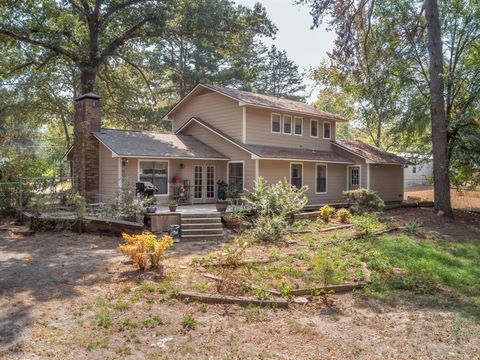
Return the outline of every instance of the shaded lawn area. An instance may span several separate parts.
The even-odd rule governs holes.
[[[64,233],[46,233],[25,237],[0,233],[0,280],[3,286],[0,301],[0,358],[13,359],[33,358],[190,359],[206,358],[279,359],[345,358],[358,359],[387,358],[446,358],[453,359],[476,358],[480,345],[480,220],[460,213],[455,220],[446,220],[433,215],[430,209],[401,209],[385,213],[387,217],[374,228],[407,224],[413,219],[421,219],[424,225],[411,234],[400,233],[350,240],[354,230],[344,229],[331,233],[318,233],[325,223],[297,223],[296,230],[313,230],[309,233],[288,235],[279,244],[250,242],[237,254],[238,241],[246,240],[243,236],[228,244],[216,243],[177,244],[169,250],[163,271],[140,272],[116,250],[119,238]],[[180,302],[175,296],[179,291],[217,292],[265,297],[270,295],[240,286],[218,286],[217,282],[203,277],[202,272],[209,272],[239,281],[248,280],[261,287],[279,290],[288,299],[293,288],[320,286],[327,276],[331,284],[363,279],[362,263],[371,271],[372,284],[363,290],[339,295],[309,296],[307,305],[292,304],[287,310],[226,305],[210,305]],[[268,259],[263,263],[219,267],[208,264],[227,260]]]

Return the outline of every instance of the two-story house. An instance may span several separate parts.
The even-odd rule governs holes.
[[[296,186],[308,185],[307,194],[310,206],[342,201],[342,191],[347,189],[368,188],[377,191],[386,202],[402,201],[403,197],[403,168],[406,160],[359,141],[336,139],[336,125],[344,119],[300,102],[210,85],[199,84],[170,110],[164,120],[172,122],[172,133],[159,133],[101,128],[99,98],[93,94],[87,94],[76,100],[83,106],[84,122],[91,131],[91,136],[86,137],[86,148],[98,149],[97,153],[90,151],[85,156],[93,157],[87,163],[87,193],[92,201],[116,195],[120,187],[135,186],[136,182],[151,182],[156,186],[155,194],[162,203],[167,203],[172,196],[187,192],[191,203],[215,202],[217,195],[217,182],[221,180],[244,189],[252,189],[260,176],[272,183],[286,178]]]

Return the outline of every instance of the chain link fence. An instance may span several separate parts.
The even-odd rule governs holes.
[[[65,203],[65,199],[72,192],[74,181],[72,177],[45,177],[31,178],[21,177],[16,181],[0,181],[0,216],[17,216],[21,219],[26,208],[27,209],[33,198],[37,197],[41,197],[46,204],[53,205],[61,205]]]

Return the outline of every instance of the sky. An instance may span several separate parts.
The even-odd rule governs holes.
[[[253,6],[256,2],[260,2],[264,6],[271,21],[277,26],[278,30],[274,40],[264,39],[265,44],[275,44],[279,50],[286,50],[288,57],[303,69],[307,69],[317,66],[326,56],[327,52],[333,48],[333,43],[335,35],[333,32],[328,32],[324,27],[311,30],[312,18],[309,12],[309,8],[305,6],[294,5],[294,0],[236,0],[236,4],[241,4],[249,6]],[[318,91],[313,91],[312,95],[307,99],[312,102],[316,97]],[[312,82],[307,80],[306,82],[311,90]]]

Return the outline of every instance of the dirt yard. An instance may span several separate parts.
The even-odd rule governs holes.
[[[5,359],[126,359],[394,359],[480,359],[480,318],[463,313],[462,306],[446,291],[433,294],[406,293],[401,296],[372,296],[366,291],[332,296],[326,301],[319,297],[312,297],[307,305],[292,304],[287,310],[274,309],[244,308],[234,305],[208,305],[177,301],[175,295],[183,286],[201,290],[191,279],[192,261],[223,248],[226,244],[206,243],[176,244],[168,253],[164,271],[141,273],[117,251],[118,238],[67,233],[37,233],[29,236],[15,235],[10,232],[0,232],[0,358]],[[441,219],[431,213],[431,209],[392,210],[387,214],[396,221],[408,221],[414,218],[422,219],[425,234],[434,233],[451,242],[480,241],[480,219],[468,213],[458,213],[455,221]]]
[[[476,211],[480,213],[480,190],[474,191],[458,191],[452,188],[451,193],[452,208],[457,209],[461,209],[472,210]],[[418,197],[424,200],[433,201],[433,186],[414,186],[416,187],[405,188],[405,200],[409,196]]]

